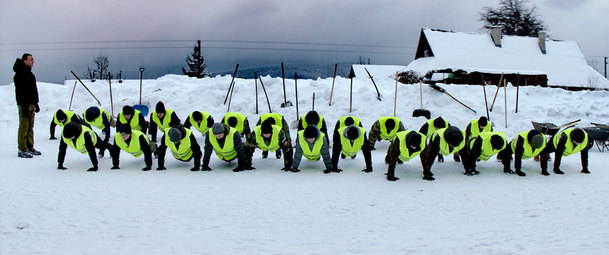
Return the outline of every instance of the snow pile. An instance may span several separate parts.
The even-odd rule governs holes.
[[[423,182],[419,158],[397,167],[398,182],[386,182],[384,174],[387,166],[383,162],[388,142],[379,142],[372,154],[374,171],[370,174],[360,172],[364,165],[362,155],[339,161],[343,173],[323,175],[321,162],[302,161],[300,173],[281,172],[283,159],[261,159],[259,150],[254,154],[253,165],[258,169],[239,173],[230,172],[236,163],[225,163],[212,156],[210,164],[213,172],[190,172],[191,165],[166,157],[167,171],[140,171],[144,161],[122,153],[120,171],[110,171],[111,162],[107,157],[100,160],[100,170],[94,173],[83,171],[90,166],[89,158],[69,148],[65,164],[67,171],[55,171],[58,141],[49,141],[48,126],[55,110],[68,108],[74,81],[66,81],[65,85],[39,83],[41,112],[36,117],[35,134],[36,148],[44,154],[31,160],[16,158],[17,110],[14,99],[14,85],[0,86],[0,130],[4,135],[0,137],[0,159],[4,165],[0,173],[0,212],[0,254],[101,254],[406,254],[507,254],[600,254],[609,250],[608,203],[598,203],[609,191],[609,171],[603,161],[606,155],[593,148],[590,154],[590,175],[580,174],[579,156],[563,158],[564,176],[540,176],[538,164],[531,160],[523,161],[524,178],[502,174],[500,162],[493,160],[478,163],[479,176],[469,177],[462,174],[462,166],[451,159],[433,165],[436,182]],[[579,119],[581,124],[609,122],[609,91],[572,91],[533,87],[520,88],[518,113],[515,113],[516,88],[507,86],[507,110],[504,106],[504,89],[500,89],[491,115],[496,131],[504,131],[510,140],[516,133],[532,129],[530,121],[549,122],[560,124]],[[144,80],[142,100],[152,108],[160,100],[183,119],[193,110],[208,111],[219,121],[228,108],[223,103],[231,78],[227,76],[199,79],[168,75],[155,80]],[[441,85],[452,95],[478,112],[472,112],[438,91],[422,85],[423,108],[431,110],[432,117],[442,116],[458,127],[465,128],[469,120],[485,114],[482,86]],[[315,109],[324,116],[331,130],[339,117],[349,114],[349,79],[338,77],[335,82],[331,107],[329,103],[332,79],[298,80],[299,115],[305,114],[312,106],[312,94],[315,93]],[[379,101],[373,85],[366,76],[354,78],[352,115],[360,117],[367,130],[378,117],[393,114],[395,80],[372,72],[383,100]],[[230,109],[247,114],[252,125],[268,108],[262,89],[258,88],[258,115],[256,111],[254,80],[237,79]],[[418,130],[426,119],[411,117],[412,111],[420,107],[419,85],[398,85],[396,115],[402,119],[406,128]],[[284,100],[281,78],[262,77],[273,111],[284,115],[294,129],[297,107],[280,108]],[[139,80],[127,80],[122,83],[112,82],[115,116],[123,105],[139,103]],[[79,83],[75,91],[71,110],[80,113],[97,103]],[[104,109],[111,111],[108,84],[104,80],[86,84],[101,102]],[[295,103],[294,79],[286,79],[286,99]],[[492,102],[496,86],[486,86],[488,102]],[[506,111],[508,123],[505,129],[504,115]],[[204,137],[196,135],[201,145]]]

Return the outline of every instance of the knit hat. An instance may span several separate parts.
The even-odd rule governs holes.
[[[585,131],[580,128],[574,128],[570,136],[572,141],[576,143],[581,143],[584,141],[585,137]]]
[[[156,105],[155,109],[156,113],[165,113],[165,109],[164,105],[162,101],[159,101]]]
[[[62,132],[64,137],[66,138],[70,138],[72,137],[76,138],[79,136],[82,129],[82,128],[79,123],[72,122],[65,125]]]
[[[232,127],[236,127],[238,122],[237,118],[233,116],[232,116],[228,118],[227,122],[228,126]]]
[[[491,138],[491,144],[493,149],[495,150],[499,150],[503,148],[506,142],[505,139],[498,135],[492,135]]]
[[[347,117],[346,119],[345,117],[344,124],[346,126],[353,125],[354,123],[354,121],[352,117]]]
[[[538,149],[542,147],[545,139],[543,135],[537,131],[536,133],[532,133],[534,134],[528,139],[530,144],[534,149]],[[531,130],[530,135],[532,132]]]
[[[132,132],[131,126],[127,124],[122,124],[124,125],[120,125],[117,129],[117,132],[120,133],[122,133],[131,134]]]
[[[394,120],[390,118],[385,121],[386,132],[389,133],[395,128],[396,124]]]
[[[460,145],[464,138],[461,132],[457,127],[451,126],[446,129],[445,133],[445,139],[452,147],[456,147]]]
[[[182,138],[182,133],[179,128],[174,127],[169,130],[168,134],[170,141],[175,142],[177,142],[181,140]]]
[[[353,125],[349,125],[345,130],[344,133],[345,137],[349,139],[350,140],[356,140],[360,135],[360,129]]]
[[[268,134],[272,133],[272,126],[271,121],[268,121],[272,119],[266,119],[261,125],[261,134]]]
[[[67,117],[63,110],[59,109],[56,113],[55,116],[57,120],[66,120],[67,122]]]
[[[316,126],[314,125],[310,125],[304,129],[304,137],[307,138],[317,138],[318,136],[318,130]]]
[[[441,129],[447,127],[446,122],[442,117],[439,117],[434,120],[434,127],[437,129]]]
[[[85,115],[86,121],[91,122],[92,122],[99,116],[100,112],[98,108],[96,107],[91,107],[86,110]]]
[[[478,123],[479,127],[486,127],[488,123],[488,119],[484,116],[483,116],[479,118]]]
[[[123,115],[133,115],[135,112],[133,108],[131,106],[127,105],[123,107],[122,111]]]
[[[309,124],[313,125],[317,125],[317,122],[318,124],[320,117],[319,119],[319,114],[315,111],[310,111],[306,114],[305,119],[305,121]]]
[[[225,128],[224,124],[220,123],[214,123],[211,129],[213,134],[220,134],[225,132]]]
[[[195,122],[202,121],[202,115],[200,111],[196,111],[192,113],[192,118]]]
[[[422,138],[420,134],[412,131],[408,133],[406,137],[406,141],[407,145],[412,146],[416,147],[414,148],[419,148]]]

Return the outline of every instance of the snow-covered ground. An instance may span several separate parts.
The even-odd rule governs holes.
[[[68,109],[74,81],[67,81],[65,85],[38,83],[41,111],[36,117],[35,134],[36,148],[44,154],[33,159],[17,159],[16,136],[18,123],[13,84],[0,87],[0,144],[0,160],[4,166],[0,172],[0,254],[606,254],[609,250],[609,172],[606,164],[607,154],[592,148],[590,155],[590,175],[580,174],[580,161],[577,155],[564,158],[562,168],[566,175],[540,176],[538,162],[522,161],[526,177],[502,174],[502,165],[494,159],[477,164],[480,175],[471,177],[462,175],[462,165],[449,159],[432,167],[436,180],[432,182],[422,180],[421,165],[418,158],[397,167],[398,182],[386,182],[384,156],[388,142],[379,142],[373,154],[373,174],[360,172],[364,165],[362,154],[355,159],[340,160],[343,173],[323,175],[321,162],[302,161],[300,174],[280,171],[282,159],[261,159],[259,150],[254,155],[255,170],[237,173],[230,171],[237,163],[224,163],[212,155],[210,172],[190,172],[191,163],[184,163],[167,156],[166,171],[140,171],[144,161],[122,153],[120,171],[110,171],[110,158],[101,159],[99,172],[85,172],[91,164],[87,156],[69,149],[65,164],[67,171],[56,171],[58,141],[49,139],[49,122],[57,108]],[[496,130],[505,132],[509,139],[519,132],[529,130],[533,121],[561,124],[580,118],[582,126],[609,122],[609,91],[569,91],[524,86],[520,89],[518,113],[514,113],[516,89],[510,86],[507,90],[507,129],[504,119],[504,89],[500,90],[491,115]],[[218,121],[227,110],[223,103],[231,77],[197,79],[168,75],[155,80],[144,80],[143,101],[153,108],[160,99],[183,119],[193,110],[209,111]],[[441,115],[462,129],[470,120],[485,114],[482,86],[441,85],[451,94],[478,112],[474,113],[449,98],[423,84],[423,108],[430,109],[433,118]],[[315,109],[323,115],[332,130],[338,117],[349,114],[349,79],[337,77],[330,107],[331,79],[298,80],[299,115],[311,109],[312,93],[316,94]],[[393,114],[395,82],[379,75],[374,77],[384,101],[378,101],[374,88],[369,80],[359,77],[353,80],[353,115],[361,118],[366,129],[379,117]],[[420,106],[418,85],[399,85],[397,97],[397,114],[408,129],[418,130],[425,120],[411,117],[412,111]],[[253,125],[257,120],[253,80],[237,79],[230,110],[245,113]],[[283,114],[293,128],[297,107],[279,108],[284,99],[281,78],[262,77],[274,111]],[[130,80],[120,84],[113,80],[114,115],[126,104],[137,104],[139,99],[139,80]],[[72,109],[79,113],[96,102],[81,85],[77,85]],[[99,99],[106,110],[111,111],[107,81],[86,84]],[[293,79],[286,81],[287,99],[295,103]],[[269,111],[263,94],[259,86],[259,114]],[[486,90],[489,105],[497,88],[489,85]]]

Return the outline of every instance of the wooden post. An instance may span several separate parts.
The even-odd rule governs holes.
[[[488,121],[491,121],[487,102],[487,97],[485,87],[486,83],[483,74],[482,76],[482,84],[484,95],[485,105],[487,117]]]
[[[350,106],[349,113],[353,112],[352,111],[352,90],[353,82],[353,78],[350,78]]]
[[[75,90],[76,84],[77,86],[77,81],[75,81],[75,82],[72,93],[70,102],[69,107],[69,111],[71,111],[71,107],[72,103]]]
[[[504,80],[504,104],[505,120],[505,128],[507,129],[508,126],[507,119],[507,88],[506,80]]]
[[[517,90],[516,96],[516,100],[515,113],[518,113],[518,109],[519,93],[519,72],[517,75],[517,84],[516,89],[517,87],[516,92]]]
[[[315,111],[314,107],[315,105],[315,93],[313,93],[312,98],[312,111]]]
[[[110,72],[108,75],[109,81],[108,79],[109,85],[110,94],[111,108],[111,112],[112,116],[114,116],[113,111],[113,102],[112,89],[111,85]]]
[[[255,113],[257,114],[259,113],[258,108],[258,100],[257,83],[257,72],[255,72],[255,103],[256,101],[255,107],[256,105],[255,109]]]
[[[394,102],[394,106],[393,117],[397,116],[396,115],[396,111],[397,95],[397,90],[398,86],[397,88],[398,82],[398,72],[396,72],[396,81],[395,85]]]
[[[504,74],[502,73],[498,84],[497,87],[496,93],[495,93],[493,101],[490,108],[490,112],[492,112],[493,107],[499,90],[501,86],[501,81],[503,80],[503,76]]]
[[[337,68],[337,64],[335,64],[334,72],[333,77],[332,85],[331,87],[331,91],[329,103],[329,106],[331,106],[332,98],[333,94],[333,90],[336,76]]]
[[[295,88],[295,93],[296,109],[296,115],[297,115],[296,119],[298,120],[299,116],[298,103],[298,97],[297,80],[297,74],[296,72],[294,76]]]

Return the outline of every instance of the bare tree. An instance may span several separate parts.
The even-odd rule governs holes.
[[[528,0],[500,0],[498,8],[484,7],[479,20],[484,22],[487,29],[492,26],[502,26],[502,33],[507,35],[530,36],[537,36],[539,32],[545,29],[542,20],[536,12],[536,8],[533,4],[531,8],[527,7]]]
[[[100,80],[108,79],[108,75],[110,62],[108,56],[104,55],[100,52],[100,54],[99,55],[95,57],[93,61],[96,66],[96,70],[99,76]]]

